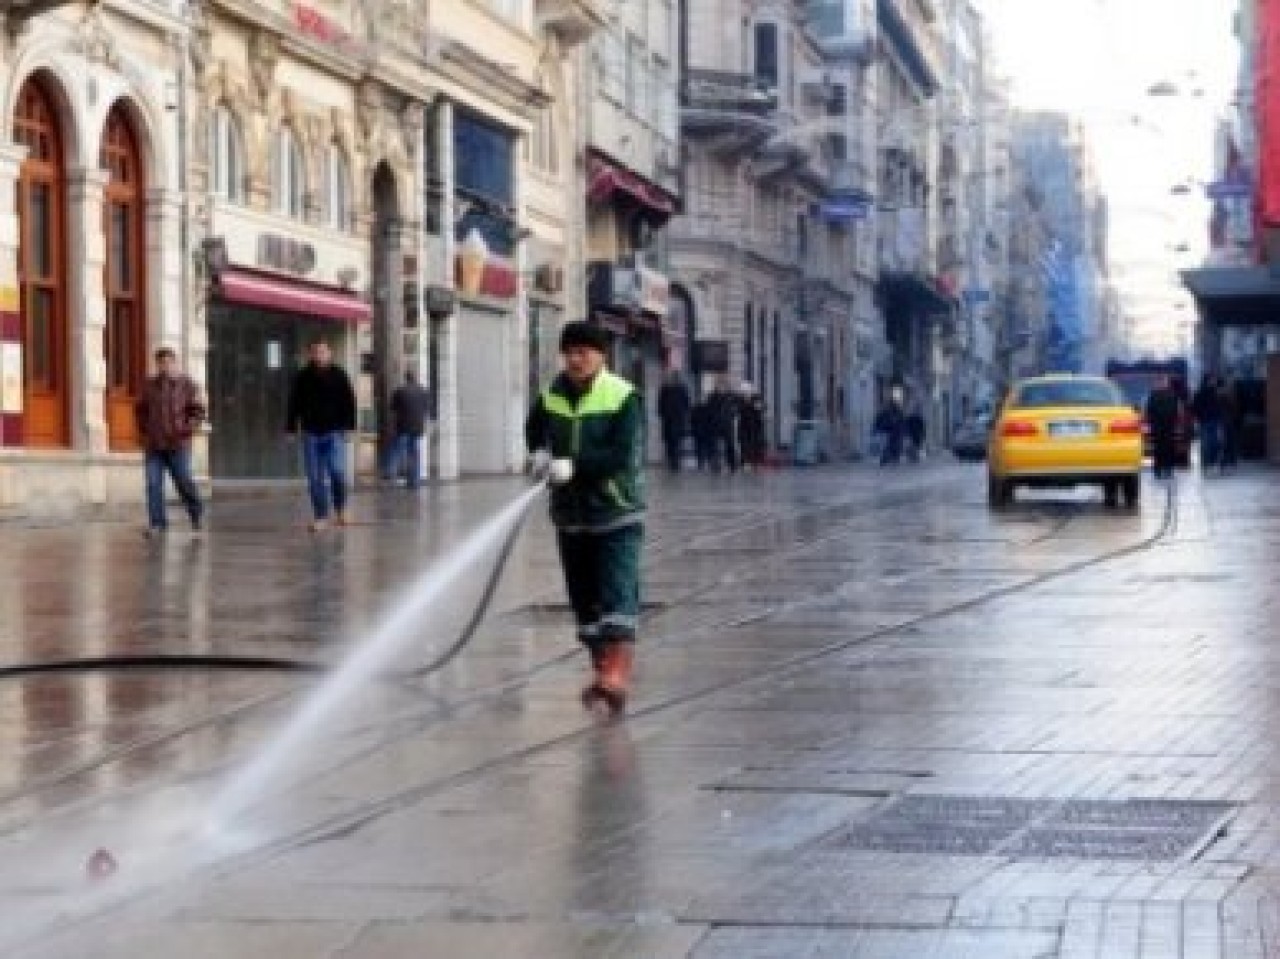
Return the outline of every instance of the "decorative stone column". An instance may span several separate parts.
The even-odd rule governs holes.
[[[18,278],[19,223],[15,205],[16,195],[15,184],[27,152],[26,147],[6,144],[0,146],[0,447],[20,444],[23,396],[22,345],[22,327]],[[0,471],[0,507],[10,501],[6,479]]]
[[[80,169],[69,172],[68,246],[70,255],[68,302],[68,319],[71,360],[71,386],[70,403],[73,446],[94,456],[104,455],[110,450],[105,411],[105,394],[107,379],[105,354],[106,308],[104,282],[106,251],[103,227],[103,205],[109,174],[102,169]]]

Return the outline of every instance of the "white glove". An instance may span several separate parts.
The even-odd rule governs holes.
[[[549,451],[545,449],[538,449],[533,452],[529,459],[529,472],[535,480],[540,480],[546,477],[552,461]]]
[[[564,458],[551,460],[547,477],[553,486],[560,486],[568,483],[573,479],[574,468],[572,459]]]

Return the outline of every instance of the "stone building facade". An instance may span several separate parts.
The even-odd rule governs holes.
[[[873,17],[863,3],[849,0],[839,3],[689,3],[686,10],[681,119],[685,162],[685,215],[670,228],[675,295],[692,313],[694,371],[706,382],[720,375],[750,383],[764,397],[771,446],[793,450],[798,459],[842,456],[856,449],[869,424],[869,401],[860,398],[878,352],[873,303],[875,235],[871,217],[872,173],[865,109],[873,50]]]
[[[182,54],[187,28],[178,4],[114,0],[90,5],[41,2],[0,9],[0,347],[0,512],[56,513],[141,497],[140,457],[133,408],[153,348],[173,345],[190,361],[193,348],[183,318],[181,111],[177,109],[183,77]]]

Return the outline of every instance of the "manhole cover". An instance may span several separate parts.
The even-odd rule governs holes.
[[[1029,830],[1001,851],[1002,855],[1026,858],[1057,858],[1155,861],[1176,859],[1194,845],[1200,833],[1166,832],[1119,829],[1093,829],[1077,830],[1052,828]]]
[[[1012,829],[977,826],[897,823],[871,825],[854,829],[846,833],[841,847],[874,852],[934,854],[960,856],[966,855],[977,856],[993,854],[1000,845],[1009,839]]]
[[[1233,811],[1234,805],[1230,803],[1209,801],[1130,800],[1126,801],[1070,801],[1063,803],[1054,818],[1055,822],[1073,826],[1117,827],[1131,829],[1150,829],[1203,831]]]
[[[884,806],[869,819],[843,828],[826,840],[828,845],[865,851],[951,855],[995,855],[1019,857],[1159,861],[1196,855],[1222,831],[1237,807],[1233,803],[1205,801],[1147,800],[1112,801],[1038,800],[992,797],[910,795]]]

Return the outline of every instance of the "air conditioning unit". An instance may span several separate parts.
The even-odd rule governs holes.
[[[801,87],[804,92],[823,100],[827,99],[831,95],[836,82],[831,71],[820,68],[811,68],[800,71],[799,79]]]

